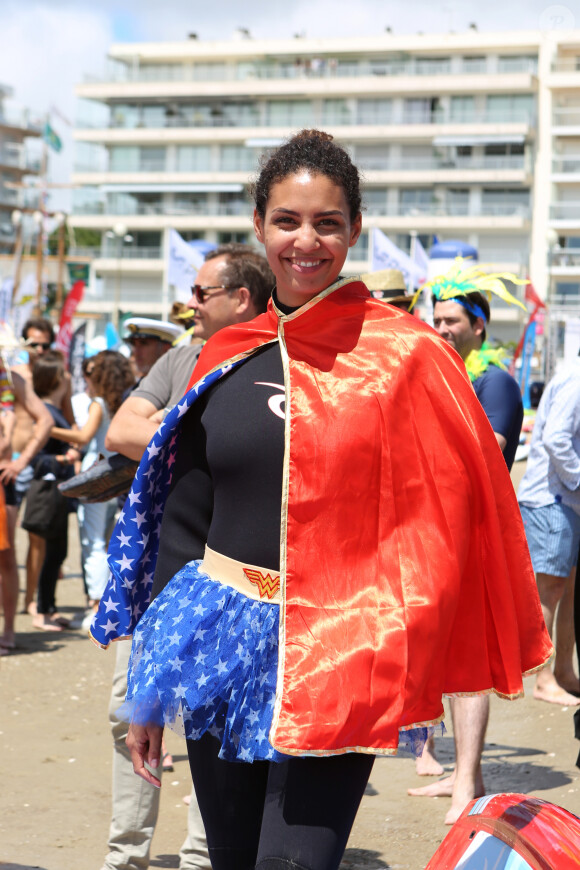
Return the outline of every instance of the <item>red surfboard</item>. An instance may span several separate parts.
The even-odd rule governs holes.
[[[483,797],[471,802],[451,830],[427,866],[426,870],[578,870],[580,866],[580,819],[562,808],[536,798],[520,794],[497,794]]]

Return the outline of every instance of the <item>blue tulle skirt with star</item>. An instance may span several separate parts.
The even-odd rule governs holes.
[[[279,606],[265,601],[256,601],[208,576],[200,570],[201,561],[192,561],[180,570],[149,607],[135,630],[129,667],[127,699],[118,714],[122,718],[142,724],[153,723],[169,726],[187,739],[199,739],[207,730],[221,742],[220,757],[229,761],[284,760],[288,757],[274,750],[268,741],[275,699],[278,655]]]
[[[181,569],[147,609],[134,632],[128,675],[127,699],[116,715],[121,719],[138,723],[168,726],[187,739],[198,739],[207,731],[220,741],[219,757],[226,760],[250,762],[257,760],[284,761],[290,757],[275,750],[268,741],[275,701],[278,657],[279,605],[254,599],[201,571],[201,560],[195,560]],[[400,731],[399,751],[420,755],[427,739],[437,726],[426,726]]]

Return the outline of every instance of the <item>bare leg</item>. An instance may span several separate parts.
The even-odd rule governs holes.
[[[578,693],[580,689],[579,680],[575,673],[573,664],[575,649],[574,602],[576,569],[573,569],[564,584],[564,590],[556,614],[556,638],[555,643],[556,653],[554,665],[554,676],[557,682],[565,691]]]
[[[570,602],[570,586],[573,595],[575,568],[567,579],[546,574],[538,573],[536,577],[539,595],[546,626],[551,637],[553,637],[554,622],[556,609],[563,599],[566,590],[565,608],[571,611],[568,615],[571,621],[573,612]],[[552,703],[569,706],[580,706],[580,699],[573,696],[560,684],[552,672],[551,665],[547,664],[537,675],[534,691],[534,698]],[[570,629],[566,624],[566,615],[564,610],[562,618],[563,645],[559,663],[559,672],[567,667],[561,661],[568,659],[572,668],[570,644]],[[573,621],[571,627],[573,639]],[[557,626],[560,627],[560,619]]]
[[[451,708],[456,748],[456,768],[450,776],[424,787],[407,790],[411,796],[443,797],[452,797],[452,804],[445,818],[445,824],[453,824],[459,817],[469,801],[484,794],[484,788],[481,767],[481,755],[489,714],[489,696],[476,696],[451,699]]]
[[[8,535],[10,543],[9,548],[0,552],[0,573],[2,580],[2,588],[4,619],[4,631],[0,639],[0,646],[10,649],[14,647],[14,621],[17,607],[19,587],[18,572],[14,548],[14,536],[16,515],[14,511],[7,510]]]
[[[468,697],[459,697],[451,700],[451,704],[456,750],[456,765],[452,793],[452,804],[445,818],[445,824],[453,825],[470,801],[485,794],[481,766],[481,758],[489,716],[489,695]]]
[[[438,761],[435,755],[434,737],[431,735],[424,747],[422,754],[416,760],[416,773],[421,776],[441,776],[444,772],[444,768]]]
[[[26,563],[26,581],[25,610],[32,614],[36,613],[36,595],[38,580],[45,556],[46,544],[44,539],[32,533],[29,533],[29,545]]]

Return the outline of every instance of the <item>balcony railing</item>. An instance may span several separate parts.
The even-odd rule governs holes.
[[[550,218],[556,220],[567,220],[580,221],[580,202],[563,202],[551,205],[550,210]]]
[[[435,217],[510,217],[515,216],[526,219],[530,218],[530,210],[529,206],[517,203],[496,203],[490,204],[484,203],[479,205],[430,202],[432,203],[417,203],[413,204],[385,205],[372,204],[366,207],[366,215],[378,217],[422,217],[426,216]]]
[[[0,112],[0,126],[8,126],[28,131],[30,135],[40,136],[43,126],[42,121],[32,115],[27,111],[20,112]]]
[[[562,173],[580,173],[580,155],[562,155],[553,159],[552,170],[553,172]]]
[[[186,114],[135,123],[134,119],[118,117],[110,121],[108,127],[116,129],[141,129],[236,128],[277,127],[299,128],[311,125],[334,126],[369,126],[407,124],[433,125],[438,124],[478,124],[519,123],[534,124],[536,115],[533,110],[516,109],[503,111],[492,109],[481,111],[459,111],[429,110],[421,111],[414,109],[404,110],[401,118],[397,118],[393,112],[350,110],[346,108],[342,111],[305,112],[301,115],[293,114],[268,116],[267,112],[262,115],[232,114],[224,115]],[[78,129],[103,129],[102,125],[84,120],[78,122]],[[575,111],[580,115],[580,109]]]
[[[397,158],[367,157],[362,155],[356,157],[356,162],[359,168],[369,171],[421,171],[444,170],[492,170],[505,169],[520,170],[525,168],[525,155],[492,155],[480,157],[456,157],[447,159],[430,157],[420,158]]]
[[[162,82],[191,81],[195,82],[288,79],[309,79],[380,76],[427,76],[450,75],[453,71],[450,59],[411,58],[406,60],[396,60],[388,57],[371,60],[345,61],[335,57],[315,57],[308,58],[298,58],[284,62],[256,62],[187,64],[183,63],[167,63],[140,65],[136,57],[133,64],[118,63],[110,66],[104,77],[86,76],[85,82]],[[523,72],[534,74],[538,68],[535,59],[526,57],[516,58],[510,59],[509,65],[500,65],[496,74],[516,73]],[[488,74],[487,58],[479,63],[469,62],[462,67],[462,74]]]
[[[107,203],[100,201],[95,201],[72,206],[74,215],[102,215],[127,216],[145,216],[149,215],[164,216],[251,216],[253,207],[248,202],[214,203],[205,204],[195,203],[133,203],[129,205],[121,202]]]
[[[559,58],[554,61],[552,65],[552,71],[557,72],[580,72],[580,54],[578,57],[568,58]]]
[[[102,249],[97,248],[94,257],[119,260],[132,259],[158,259],[162,258],[162,246],[136,246],[124,245],[122,252],[122,256],[120,256],[116,248],[110,248],[106,247]]]
[[[578,107],[556,108],[553,114],[553,124],[557,126],[580,126],[580,106]]]
[[[551,256],[550,265],[558,267],[572,267],[576,269],[580,268],[580,249],[563,249],[558,251],[553,252]]]

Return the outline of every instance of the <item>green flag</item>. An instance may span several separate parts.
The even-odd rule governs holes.
[[[43,139],[55,152],[59,153],[62,149],[62,142],[60,138],[47,121],[44,127],[43,135]]]

